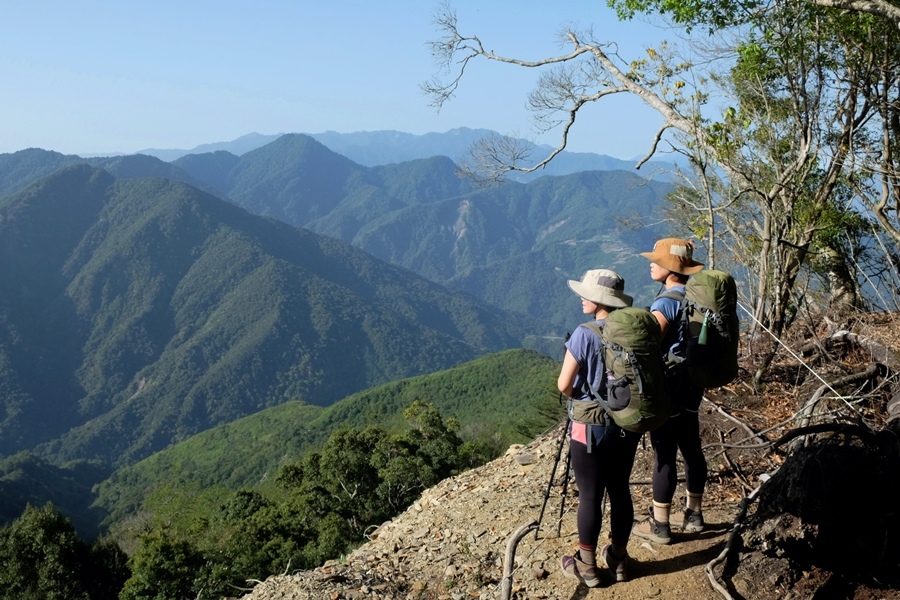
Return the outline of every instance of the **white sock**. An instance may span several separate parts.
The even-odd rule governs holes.
[[[696,513],[700,513],[702,504],[703,493],[694,493],[688,492],[686,502],[687,508]]]
[[[658,522],[665,523],[669,523],[669,517],[671,504],[665,503],[659,503],[654,500],[652,504],[653,512],[654,519]]]

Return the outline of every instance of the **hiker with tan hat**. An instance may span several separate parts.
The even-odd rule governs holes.
[[[591,588],[601,585],[601,570],[597,566],[598,557],[604,560],[613,581],[626,581],[627,545],[634,518],[629,479],[641,434],[620,428],[611,417],[605,417],[599,425],[571,420],[570,433],[570,458],[579,492],[579,502],[577,514],[578,547],[573,554],[562,556],[561,567],[564,575],[581,581]],[[584,326],[578,326],[565,344],[566,352],[558,380],[558,389],[575,403],[592,401],[591,389],[606,389],[606,370],[601,339]],[[624,293],[624,280],[613,271],[603,269],[587,270],[580,281],[569,280],[568,285],[581,299],[583,312],[600,324],[616,309],[632,306],[632,297]],[[601,526],[604,494],[609,494],[611,541],[598,552],[597,547]]]
[[[680,450],[684,462],[687,496],[682,528],[686,532],[700,532],[704,527],[701,506],[707,478],[707,463],[701,445],[698,410],[704,390],[689,382],[684,370],[670,369],[667,373],[667,381],[672,408],[670,419],[662,426],[649,433],[654,453],[654,468],[652,476],[652,505],[647,518],[634,524],[633,533],[637,536],[661,544],[671,543],[670,512],[677,485],[677,454]],[[640,254],[650,261],[650,275],[653,280],[662,284],[664,289],[651,304],[650,310],[657,318],[663,333],[661,350],[664,356],[680,342],[681,330],[679,326],[681,306],[688,278],[705,267],[693,259],[694,245],[692,241],[675,238],[667,238],[657,241],[652,251]]]

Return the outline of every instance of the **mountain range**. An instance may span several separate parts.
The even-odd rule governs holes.
[[[639,253],[664,233],[656,216],[670,185],[623,170],[584,171],[482,188],[458,176],[455,162],[444,153],[366,166],[304,134],[287,134],[268,141],[253,135],[239,154],[220,147],[180,155],[170,163],[145,154],[85,158],[34,148],[0,157],[0,457],[25,452],[58,467],[90,462],[78,472],[99,479],[207,431],[297,400],[305,406],[328,406],[372,386],[445,369],[501,350],[526,347],[557,358],[565,332],[585,317],[565,281],[597,265],[615,268],[627,278],[629,293],[647,303],[654,293]],[[343,139],[348,148],[372,143],[368,152],[389,159],[388,146],[377,146],[387,132]],[[34,467],[32,459],[24,456],[16,464]]]
[[[387,262],[401,266],[439,283],[454,286],[498,307],[548,323],[548,329],[558,332],[572,326],[571,296],[564,279],[578,278],[585,269],[605,265],[619,270],[636,299],[647,304],[656,292],[646,276],[646,262],[636,254],[650,247],[655,239],[669,234],[661,217],[662,199],[672,187],[666,181],[648,180],[626,171],[583,171],[563,176],[544,176],[529,183],[509,182],[483,189],[458,176],[455,162],[442,155],[367,168],[301,134],[289,134],[239,156],[223,150],[202,154],[187,154],[170,164],[145,155],[83,159],[34,149],[0,156],[0,193],[8,193],[63,165],[87,162],[123,178],[149,174],[190,184],[254,212],[343,240]]]
[[[457,163],[467,157],[472,146],[482,138],[498,135],[492,130],[460,127],[442,133],[434,132],[419,135],[391,130],[342,133],[331,131],[306,134],[332,150],[363,166],[376,166],[444,155]],[[665,160],[657,158],[649,162],[639,170],[635,168],[640,159],[622,159],[594,153],[563,151],[551,163],[531,174],[509,174],[510,178],[520,181],[529,181],[545,175],[563,175],[590,170],[625,170],[649,178],[668,180],[675,165],[684,163],[676,154]],[[172,162],[186,155],[225,151],[239,156],[275,141],[285,133],[269,135],[250,133],[231,141],[203,144],[190,149],[145,149],[135,153],[153,156],[167,162]],[[530,144],[526,139],[519,142],[532,145],[531,162],[526,159],[524,165],[534,164],[553,150],[549,145]]]
[[[625,171],[585,171],[563,176],[545,176],[528,183],[508,182],[482,188],[458,176],[456,164],[444,155],[373,167],[361,166],[304,135],[289,134],[239,157],[223,151],[185,156],[171,163],[247,210],[341,239],[383,260],[404,267],[434,281],[449,284],[501,308],[548,323],[556,331],[572,324],[571,296],[564,279],[577,278],[588,268],[603,266],[619,269],[638,297],[652,298],[654,291],[646,276],[647,262],[637,254],[664,234],[659,211],[671,186],[665,182],[645,179]]]

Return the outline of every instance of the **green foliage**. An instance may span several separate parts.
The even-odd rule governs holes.
[[[689,33],[693,27],[704,25],[709,32],[742,23],[747,15],[763,5],[762,1],[752,0],[607,0],[607,5],[616,10],[618,17],[624,20],[632,19],[637,13],[658,13],[670,17],[674,22],[685,26]]]
[[[110,540],[103,540],[90,547],[80,540],[70,522],[48,504],[41,509],[28,506],[19,518],[0,530],[0,594],[0,598],[14,600],[114,600],[127,576],[124,554]]]
[[[278,487],[264,491],[241,489],[221,501],[213,512],[184,519],[155,518],[131,559],[132,578],[126,583],[121,598],[125,600],[163,598],[176,592],[192,597],[214,598],[249,578],[260,579],[289,567],[310,568],[343,554],[363,540],[366,529],[390,519],[414,502],[425,488],[472,465],[472,454],[456,434],[458,423],[453,419],[444,420],[438,410],[428,402],[416,401],[403,412],[408,428],[397,434],[375,426],[358,429],[341,428],[335,431],[320,450],[306,455],[300,462],[286,465],[277,479]]]
[[[130,559],[130,563],[132,575],[125,583],[119,596],[120,600],[170,600],[174,598],[187,598],[197,596],[191,591],[204,588],[203,574],[206,562],[201,554],[194,549],[188,541],[175,539],[164,532],[154,532],[145,536],[139,549]]]
[[[0,523],[10,523],[20,516],[29,504],[36,506],[51,502],[55,509],[69,518],[81,536],[91,539],[95,536],[102,518],[99,510],[90,507],[95,498],[91,486],[110,475],[108,471],[93,461],[80,461],[60,467],[49,464],[31,452],[21,452],[0,461]]]
[[[326,409],[293,401],[207,431],[117,472],[97,487],[96,507],[107,513],[106,525],[117,529],[128,516],[146,511],[161,512],[160,519],[177,520],[179,516],[213,512],[225,491],[270,483],[286,464],[300,460],[309,452],[321,449],[332,433],[341,428],[363,428],[376,425],[393,434],[407,430],[402,412],[419,400],[433,404],[441,413],[451,415],[451,431],[463,441],[461,452],[467,456],[464,466],[479,464],[505,450],[512,443],[526,442],[561,418],[562,410],[555,388],[559,362],[528,350],[510,350],[489,355],[447,370],[395,382],[352,395]],[[426,415],[414,415],[418,419],[434,419]]]

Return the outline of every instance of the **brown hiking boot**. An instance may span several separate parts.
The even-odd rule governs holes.
[[[607,566],[611,574],[613,581],[622,582],[627,580],[627,565],[628,557],[627,552],[620,560],[613,557],[611,552],[612,548],[612,544],[608,544],[603,547],[600,554]]]
[[[682,528],[682,531],[689,533],[695,533],[704,531],[705,524],[703,519],[702,512],[686,508],[684,512]]]
[[[596,565],[586,563],[581,560],[580,552],[576,551],[573,555],[564,555],[561,559],[561,568],[564,576],[581,581],[588,587],[598,587],[601,583]]]
[[[669,523],[663,523],[654,519],[651,507],[650,516],[642,521],[635,521],[632,531],[633,535],[646,539],[659,544],[671,544],[671,533]]]

